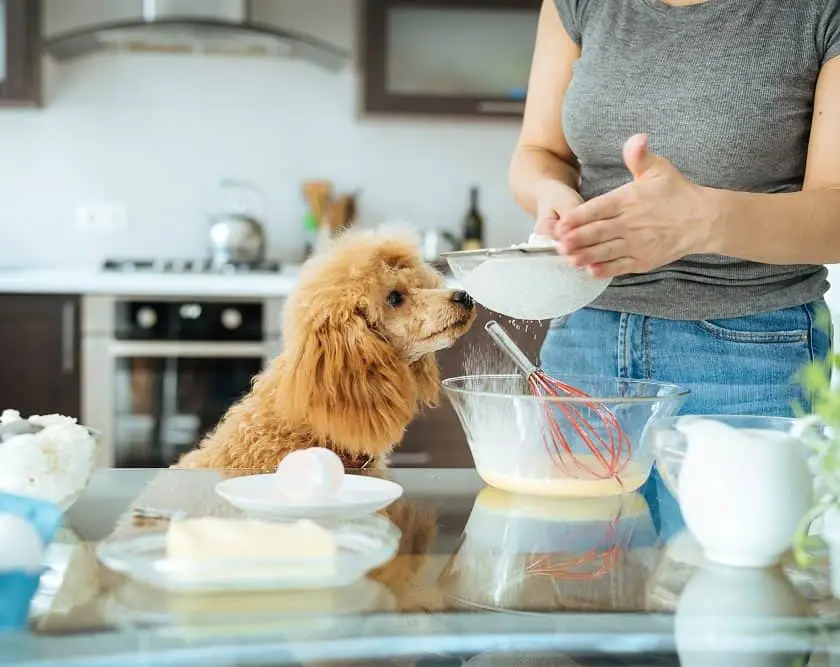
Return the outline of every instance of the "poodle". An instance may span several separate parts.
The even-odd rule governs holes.
[[[471,326],[475,318],[475,305],[465,291],[447,289],[442,275],[421,260],[416,236],[406,230],[393,229],[374,232],[349,231],[336,239],[328,249],[304,263],[297,287],[285,305],[283,320],[283,348],[281,354],[254,379],[251,391],[231,408],[197,448],[183,455],[174,468],[211,468],[237,474],[274,472],[280,459],[289,451],[316,446],[330,448],[342,458],[346,469],[385,470],[388,454],[401,439],[406,427],[423,405],[436,405],[439,393],[439,374],[434,352],[452,346]]]

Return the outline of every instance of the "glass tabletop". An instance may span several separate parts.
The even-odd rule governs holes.
[[[384,513],[402,532],[396,558],[349,587],[314,591],[205,594],[177,594],[149,587],[100,566],[94,548],[103,539],[161,529],[161,521],[135,517],[131,509],[138,506],[196,516],[238,516],[239,512],[214,493],[218,472],[171,470],[100,470],[66,517],[65,525],[48,555],[49,570],[33,603],[30,632],[0,637],[0,664],[41,665],[201,664],[206,665],[515,665],[539,667],[550,665],[840,665],[840,652],[832,657],[840,619],[840,603],[832,598],[827,562],[801,572],[789,559],[780,567],[763,570],[722,568],[705,562],[698,547],[684,530],[664,540],[642,495],[575,501],[511,495],[485,486],[472,470],[397,470],[389,476],[405,487],[405,495]]]

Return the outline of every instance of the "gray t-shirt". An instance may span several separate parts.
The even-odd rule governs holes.
[[[701,185],[732,190],[771,193],[796,191],[802,188],[813,109],[815,85],[822,64],[840,54],[840,0],[712,0],[689,6],[670,6],[658,0],[554,0],[564,26],[581,51],[565,101],[562,120],[566,137],[581,166],[581,193],[586,200],[618,187],[631,179],[622,159],[622,146],[628,137],[641,131],[649,134],[651,150],[673,162],[688,178]],[[798,305],[820,298],[828,288],[826,268],[813,265],[769,265],[720,256],[692,255],[647,274],[618,277],[592,306],[671,319],[705,319],[741,316]]]

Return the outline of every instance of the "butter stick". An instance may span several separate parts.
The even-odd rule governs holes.
[[[167,537],[167,560],[173,565],[172,576],[182,580],[197,580],[315,578],[330,576],[335,573],[337,549],[336,541],[331,533],[313,522],[302,520],[290,525],[250,519],[203,517],[170,522]],[[231,563],[241,563],[241,568],[231,569]],[[221,561],[225,563],[217,569],[213,564]]]

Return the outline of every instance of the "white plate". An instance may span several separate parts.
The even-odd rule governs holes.
[[[273,473],[232,478],[218,483],[215,488],[216,493],[236,507],[253,516],[278,519],[355,519],[373,514],[387,507],[402,495],[403,489],[399,484],[379,478],[354,475],[345,475],[342,487],[336,496],[319,503],[296,503],[283,499],[280,495],[279,479]]]
[[[104,541],[97,546],[97,556],[105,566],[142,583],[180,593],[201,593],[225,591],[264,590],[311,590],[347,586],[357,581],[372,570],[390,561],[396,553],[401,533],[399,529],[384,517],[372,516],[359,521],[324,527],[332,533],[338,548],[335,559],[262,558],[258,557],[192,562],[177,562],[167,558],[167,533],[158,531]]]

